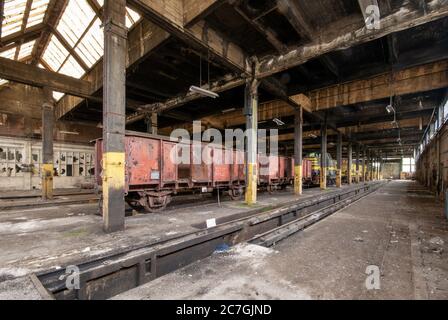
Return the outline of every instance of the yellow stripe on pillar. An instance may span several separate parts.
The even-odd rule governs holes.
[[[54,170],[54,166],[51,162],[51,164],[42,164],[42,195],[44,199],[52,199],[53,197],[53,182]]]
[[[320,186],[321,190],[326,190],[327,188],[327,176],[326,178],[327,169],[325,168],[321,168],[320,179]]]
[[[303,175],[302,166],[300,165],[296,166],[295,165],[294,191],[296,195],[302,195],[303,191]]]
[[[125,188],[125,153],[119,153],[112,152],[103,154],[103,206],[104,210],[107,210],[109,201],[108,200],[111,192],[115,190],[120,190]]]
[[[252,205],[256,204],[257,200],[257,187],[258,183],[257,178],[257,164],[248,164],[248,175],[247,179],[248,183],[246,191],[246,204],[251,205]]]
[[[342,186],[342,169],[341,171],[340,169],[336,171],[336,187],[341,188]]]

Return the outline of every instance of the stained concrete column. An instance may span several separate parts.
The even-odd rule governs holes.
[[[246,204],[251,205],[256,204],[257,200],[258,172],[258,83],[257,79],[252,79],[246,84],[245,95],[245,104],[244,113],[246,117],[247,143],[247,155],[246,196],[245,195]]]
[[[158,133],[158,115],[157,113],[153,113],[151,114],[146,116],[145,121],[145,122],[147,126],[147,133],[154,135],[157,135]]]
[[[366,150],[363,146],[362,151],[362,180],[365,184],[366,180]]]
[[[366,175],[366,180],[369,181],[370,181],[370,173],[372,162],[370,156],[371,158],[371,154],[369,149],[367,149],[367,159],[366,172],[367,170]]]
[[[327,124],[326,122],[322,124],[321,129],[321,154],[320,181],[320,186],[321,190],[326,190],[327,188],[327,165],[328,167],[327,160]]]
[[[54,165],[53,143],[54,133],[54,101],[52,95],[52,91],[47,88],[42,89],[44,101],[42,108],[42,165],[41,169],[42,181],[42,200],[49,200],[53,198],[53,187]]]
[[[337,163],[336,182],[336,187],[341,188],[342,186],[342,147],[343,149],[342,143],[343,145],[342,139],[342,133],[338,133],[337,150]]]
[[[126,16],[126,0],[106,0],[104,7],[104,46],[103,73],[104,92],[103,121],[104,125],[103,130],[103,206],[104,231],[109,232],[116,232],[124,229],[125,225],[125,150],[124,139],[125,135],[126,99],[126,61],[127,39]]]
[[[360,182],[360,146],[361,145],[357,144],[356,149],[356,183],[359,184]]]
[[[352,171],[353,153],[352,144],[353,143],[349,142],[348,146],[347,169],[347,176],[348,184],[351,185],[352,183]]]
[[[295,195],[302,195],[303,191],[303,110],[301,106],[300,109],[295,111],[294,139],[294,159],[295,171],[294,190]]]

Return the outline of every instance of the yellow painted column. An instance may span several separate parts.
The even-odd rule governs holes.
[[[44,101],[42,112],[42,163],[41,167],[42,189],[42,200],[49,200],[53,199],[54,154],[53,150],[54,126],[54,101],[52,95],[52,91],[47,88],[42,89]]]
[[[258,83],[257,79],[252,79],[246,83],[245,100],[245,104],[244,113],[246,117],[247,143],[247,173],[246,182],[247,182],[245,199],[247,205],[254,205],[257,201],[258,179]]]
[[[299,166],[295,166],[294,191],[295,194],[298,195],[302,195],[303,193],[303,166],[301,165],[297,165]]]
[[[299,109],[295,111],[294,141],[294,191],[295,195],[303,195],[303,110],[301,106]]]
[[[339,132],[338,134],[337,151],[337,162],[336,181],[336,186],[337,188],[341,188],[342,186],[342,161],[343,145],[342,133]]]
[[[342,186],[342,170],[340,169],[339,168],[336,172],[336,186],[337,188],[341,188]]]
[[[328,167],[327,160],[327,124],[328,123],[324,122],[321,127],[321,157],[320,161],[321,165],[320,172],[320,186],[321,190],[326,190],[327,188],[327,165]]]
[[[104,42],[103,75],[104,79],[103,98],[103,184],[103,215],[104,231],[110,233],[125,230],[125,134],[126,112],[126,63],[127,41],[126,14],[126,0],[106,0],[104,6]]]

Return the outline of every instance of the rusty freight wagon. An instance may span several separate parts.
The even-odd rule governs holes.
[[[246,168],[244,163],[245,155],[243,151],[230,150],[226,153],[222,146],[206,144],[201,145],[200,154],[208,154],[208,161],[201,160],[197,161],[193,160],[194,147],[191,143],[187,144],[171,141],[170,138],[133,132],[127,132],[125,139],[126,163],[125,169],[126,177],[126,200],[131,207],[151,212],[162,211],[170,203],[172,196],[182,192],[200,192],[204,193],[217,192],[227,192],[233,200],[240,200],[245,191],[245,172]],[[258,186],[270,192],[279,189],[283,189],[294,182],[294,163],[291,157],[259,155]],[[102,185],[102,168],[101,161],[103,153],[103,144],[101,138],[96,143],[96,179],[98,187]],[[303,171],[304,182],[311,178],[311,162],[304,160]],[[187,157],[189,164],[176,164],[172,156],[173,152],[181,159]],[[213,160],[219,156],[222,164],[217,164]]]
[[[126,200],[131,207],[142,208],[149,212],[155,212],[163,210],[171,201],[171,196],[180,192],[189,191],[211,192],[215,190],[229,191],[230,196],[235,199],[241,196],[244,191],[245,179],[244,164],[238,164],[238,159],[244,159],[244,153],[240,151],[233,151],[233,164],[208,164],[203,161],[198,164],[194,164],[193,153],[193,146],[171,141],[169,138],[138,133],[127,133],[125,139],[126,164],[125,168],[126,178]],[[102,167],[101,162],[103,151],[102,138],[96,141],[96,180],[98,185],[102,185]],[[210,155],[210,162],[220,153],[224,158],[225,152],[218,152],[225,150],[220,146],[213,146],[202,144],[201,151]],[[174,151],[180,159],[186,156],[189,160],[189,164],[178,164],[172,158]],[[187,150],[186,146],[190,146],[188,155],[183,154]],[[223,161],[220,163],[229,163]]]

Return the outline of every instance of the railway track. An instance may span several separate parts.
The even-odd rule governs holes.
[[[81,285],[79,290],[66,289],[65,269],[56,271],[44,272],[35,275],[42,287],[41,291],[49,293],[45,298],[90,300],[95,299],[107,299],[120,293],[125,292],[211,255],[219,247],[225,245],[232,246],[245,241],[267,246],[272,245],[301,230],[364,197],[380,188],[385,183],[375,182],[322,195],[309,200],[298,202],[265,212],[260,212],[219,224],[213,228],[200,230],[138,248],[113,254],[97,260],[83,262],[76,266],[80,269],[79,277]]]

